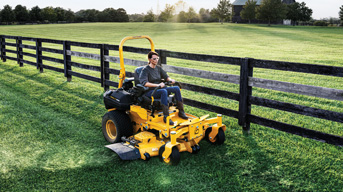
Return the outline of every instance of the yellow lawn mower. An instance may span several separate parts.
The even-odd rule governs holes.
[[[126,160],[130,160],[139,159],[148,160],[153,156],[158,156],[161,161],[168,164],[177,165],[180,160],[180,152],[187,151],[191,153],[197,153],[200,149],[199,142],[204,138],[208,141],[215,144],[223,144],[225,140],[225,134],[226,126],[222,124],[222,117],[219,113],[217,117],[211,118],[207,115],[199,117],[186,113],[188,120],[183,119],[179,117],[174,96],[170,95],[168,99],[169,107],[169,115],[165,123],[163,120],[163,115],[161,109],[161,100],[153,98],[154,92],[150,98],[145,95],[149,88],[140,85],[138,77],[144,67],[137,67],[134,73],[134,78],[125,78],[125,71],[123,53],[123,45],[125,41],[133,39],[149,39],[151,46],[151,50],[154,51],[154,44],[151,38],[147,36],[135,36],[133,37],[127,37],[122,40],[119,47],[120,65],[120,72],[118,89],[106,91],[104,94],[104,100],[105,106],[108,111],[103,117],[102,122],[102,131],[106,140],[112,144],[105,146],[118,154],[121,159]],[[169,118],[173,121],[175,125],[169,125]],[[161,87],[155,87],[155,91]],[[164,84],[168,85],[171,83],[167,82]]]

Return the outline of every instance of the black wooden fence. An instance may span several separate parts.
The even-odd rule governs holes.
[[[343,137],[325,133],[260,117],[251,113],[251,105],[260,106],[275,109],[337,122],[343,123],[343,113],[326,110],[252,96],[252,87],[256,87],[329,99],[343,101],[343,90],[312,86],[257,78],[253,77],[253,72],[255,68],[261,68],[330,76],[343,77],[343,67],[328,66],[265,60],[197,54],[186,53],[163,50],[156,50],[160,55],[160,60],[165,71],[190,76],[237,84],[240,86],[239,94],[237,93],[200,86],[187,83],[183,83],[184,89],[206,94],[217,96],[239,102],[239,111],[221,107],[185,98],[184,99],[185,104],[210,111],[218,113],[238,119],[238,123],[242,126],[245,131],[249,132],[250,128],[250,122],[282,131],[336,145],[343,146]],[[119,46],[115,45],[86,43],[36,38],[0,35],[0,51],[3,62],[7,59],[16,61],[22,67],[24,63],[35,66],[42,72],[47,69],[63,73],[69,82],[73,76],[93,81],[99,83],[106,90],[111,86],[118,87],[118,83],[110,80],[110,74],[119,74],[119,70],[110,68],[109,63],[119,63],[119,58],[110,56],[109,50],[119,50]],[[174,58],[215,63],[234,65],[240,66],[240,75],[233,75],[222,73],[166,65],[168,58]],[[88,65],[71,61],[73,57],[80,57],[98,60],[99,66]],[[72,67],[85,69],[100,72],[100,78],[72,71]],[[71,51],[72,46],[98,49],[99,54]],[[149,53],[150,49],[130,47],[124,47],[124,51],[145,54]],[[125,59],[125,64],[130,65],[139,66],[146,65],[147,62],[129,59]],[[63,50],[48,48],[41,45],[44,43],[63,45]],[[42,52],[46,52],[63,55],[63,59],[43,56]],[[63,69],[44,64],[43,61],[50,61],[64,65]],[[22,56],[35,58],[35,62],[24,60]],[[35,42],[35,46],[24,44],[23,41],[28,41]],[[35,54],[23,51],[23,49],[35,50]],[[16,55],[16,57],[10,57],[5,53],[11,53]],[[127,77],[132,77],[133,73],[127,72]],[[8,49],[9,46],[16,49]]]

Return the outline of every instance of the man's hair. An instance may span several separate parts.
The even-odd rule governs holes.
[[[159,56],[159,54],[153,51],[150,51],[148,54],[148,59],[151,59],[153,55]]]

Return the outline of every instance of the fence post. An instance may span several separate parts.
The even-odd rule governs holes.
[[[158,65],[162,66],[160,65],[164,64],[167,64],[167,55],[166,57],[167,50],[163,49],[162,49],[158,50],[158,52],[160,57]]]
[[[37,69],[39,69],[41,73],[43,72],[42,59],[42,53],[41,49],[42,45],[41,39],[37,38],[36,41],[36,57],[37,65]]]
[[[2,58],[2,41],[3,37],[4,36],[0,35],[0,58],[2,61],[3,56]]]
[[[17,37],[16,41],[17,55],[17,61],[20,67],[23,67],[23,63],[22,61],[23,57],[22,52],[23,50],[21,46],[22,44],[22,39],[21,37]]]
[[[5,39],[2,35],[1,37],[1,45],[0,43],[1,49],[1,58],[3,62],[6,62],[6,47],[5,43],[6,43]]]
[[[251,65],[251,58],[246,58],[241,62],[240,77],[240,91],[239,110],[239,114],[238,123],[243,127],[243,131],[247,133],[251,132],[250,131],[250,122],[247,117],[251,112],[251,105],[249,101],[249,98],[252,94],[252,87],[248,85],[249,77],[253,77],[253,68]]]
[[[110,80],[110,73],[106,70],[109,69],[109,63],[110,62],[106,61],[105,56],[109,56],[109,50],[107,45],[103,45],[103,61],[102,76],[103,80],[102,78],[103,86],[105,91],[109,90],[109,86],[106,83],[107,80]]]
[[[72,70],[71,66],[70,61],[71,63],[71,57],[72,56],[68,55],[68,51],[72,50],[71,49],[70,42],[68,41],[64,41],[63,44],[63,48],[64,64],[64,74],[66,78],[67,76],[67,80],[69,83],[72,79],[72,77],[70,73],[68,72]]]
[[[104,44],[101,44],[100,51],[100,67],[101,71],[100,69],[101,74],[100,79],[101,77],[101,87],[104,87],[105,82],[104,81],[104,59],[105,61],[104,54]]]

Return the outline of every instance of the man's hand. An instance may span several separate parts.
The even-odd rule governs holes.
[[[161,87],[161,88],[165,87],[165,85],[162,81],[160,84],[157,85]]]
[[[171,84],[175,84],[176,81],[175,80],[170,78],[169,76],[166,81],[171,82]]]

